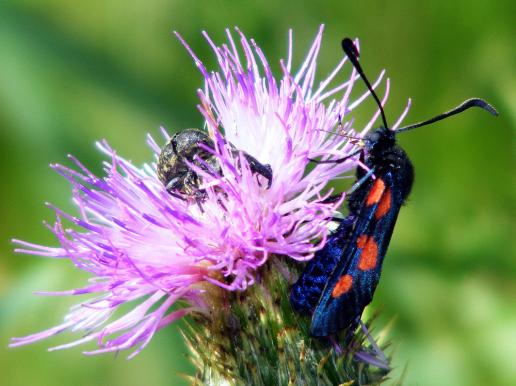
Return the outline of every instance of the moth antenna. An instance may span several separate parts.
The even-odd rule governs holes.
[[[453,109],[449,111],[445,112],[427,120],[404,127],[396,130],[397,133],[407,131],[416,128],[428,125],[460,113],[470,108],[474,107],[478,107],[483,109],[495,116],[498,116],[498,112],[494,107],[484,100],[479,98],[472,98],[466,100],[461,104]]]
[[[344,38],[341,43],[343,50],[347,56],[354,67],[357,71],[371,93],[377,104],[380,110],[383,123],[385,128],[389,128],[383,108],[381,103],[378,97],[372,87],[358,61],[359,53],[356,47],[353,42],[350,38]]]

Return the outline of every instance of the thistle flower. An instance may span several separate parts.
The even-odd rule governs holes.
[[[206,197],[200,204],[171,195],[156,176],[156,162],[162,147],[149,135],[147,142],[154,153],[154,162],[138,167],[117,154],[104,140],[96,145],[111,160],[104,163],[105,177],[96,176],[71,155],[75,168],[57,165],[51,167],[70,182],[78,215],[71,215],[49,204],[56,214],[56,222],[49,227],[61,246],[48,247],[14,239],[18,252],[68,260],[76,267],[91,274],[89,282],[83,287],[61,292],[41,292],[46,295],[92,295],[91,299],[74,306],[61,324],[42,332],[12,340],[11,347],[28,344],[68,330],[81,332],[81,339],[50,349],[55,350],[95,341],[99,348],[84,353],[92,354],[134,349],[130,358],[140,352],[158,330],[189,314],[199,321],[216,319],[221,306],[240,296],[245,297],[249,287],[262,282],[270,262],[282,262],[277,267],[289,267],[289,260],[306,261],[324,245],[329,223],[343,200],[324,200],[335,193],[327,186],[329,181],[342,177],[357,165],[356,156],[339,163],[316,163],[306,170],[312,158],[333,159],[346,157],[355,151],[355,145],[337,133],[345,131],[350,135],[361,136],[371,128],[379,113],[375,113],[367,125],[358,132],[354,130],[350,114],[369,94],[364,94],[353,101],[350,96],[357,76],[354,69],[349,79],[337,82],[347,59],[342,59],[328,76],[315,88],[315,74],[323,29],[322,25],[298,72],[292,73],[292,33],[289,34],[287,61],[280,61],[282,76],[276,79],[262,50],[237,29],[238,40],[227,30],[228,43],[218,46],[204,33],[217,58],[219,69],[211,73],[177,33],[205,80],[204,88],[198,91],[201,112],[214,147],[207,150],[217,158],[221,170],[208,172],[197,163],[188,164],[201,178]],[[274,170],[270,188],[253,173],[242,152],[249,154]],[[131,310],[122,315],[121,306],[129,302],[137,303]],[[171,140],[166,130],[162,129],[164,140]],[[383,76],[383,71],[373,86],[379,86]],[[384,102],[390,85],[387,79]]]

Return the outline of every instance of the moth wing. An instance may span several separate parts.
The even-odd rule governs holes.
[[[372,205],[367,205],[367,201],[374,194],[375,184],[371,184],[369,192],[364,201],[352,236],[343,251],[341,258],[329,278],[314,312],[312,317],[311,334],[318,337],[328,336],[350,326],[360,317],[364,309],[371,301],[380,277],[382,264],[392,233],[401,204],[398,204],[396,188],[393,184],[392,176],[389,172],[383,179],[385,187]]]
[[[350,215],[343,219],[337,230],[329,236],[327,242],[323,248],[315,253],[314,257],[307,263],[303,271],[296,282],[292,286],[290,293],[290,302],[294,310],[301,314],[312,315],[325,287],[326,283],[342,256],[342,245],[346,245],[347,241],[351,237],[353,230],[356,216]]]

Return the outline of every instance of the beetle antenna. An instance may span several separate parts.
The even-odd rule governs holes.
[[[352,64],[359,74],[374,98],[380,110],[383,123],[385,128],[389,128],[382,105],[378,97],[372,87],[358,61],[359,53],[356,47],[353,42],[350,38],[344,38],[341,43],[342,48]]]
[[[479,98],[472,98],[464,101],[463,103],[451,110],[438,115],[430,119],[417,123],[396,130],[397,133],[407,131],[416,128],[428,125],[460,113],[472,107],[478,107],[483,109],[495,116],[498,116],[498,112],[494,107],[484,100]]]

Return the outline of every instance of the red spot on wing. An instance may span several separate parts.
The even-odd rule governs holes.
[[[382,196],[375,212],[374,218],[377,220],[381,218],[386,214],[387,214],[391,207],[392,196],[391,195],[391,190],[387,189]]]
[[[359,260],[358,267],[361,270],[369,270],[375,268],[377,263],[378,251],[378,246],[373,237],[371,236],[361,235],[357,240],[357,247],[362,249]]]
[[[367,235],[360,235],[357,240],[357,247],[361,249],[366,245],[368,237]]]
[[[385,183],[382,179],[378,178],[377,178],[374,183],[366,199],[366,206],[370,206],[375,204],[379,202],[385,190]]]
[[[340,277],[332,292],[332,298],[336,298],[346,293],[350,290],[352,286],[353,280],[352,276],[348,274],[347,274]]]

